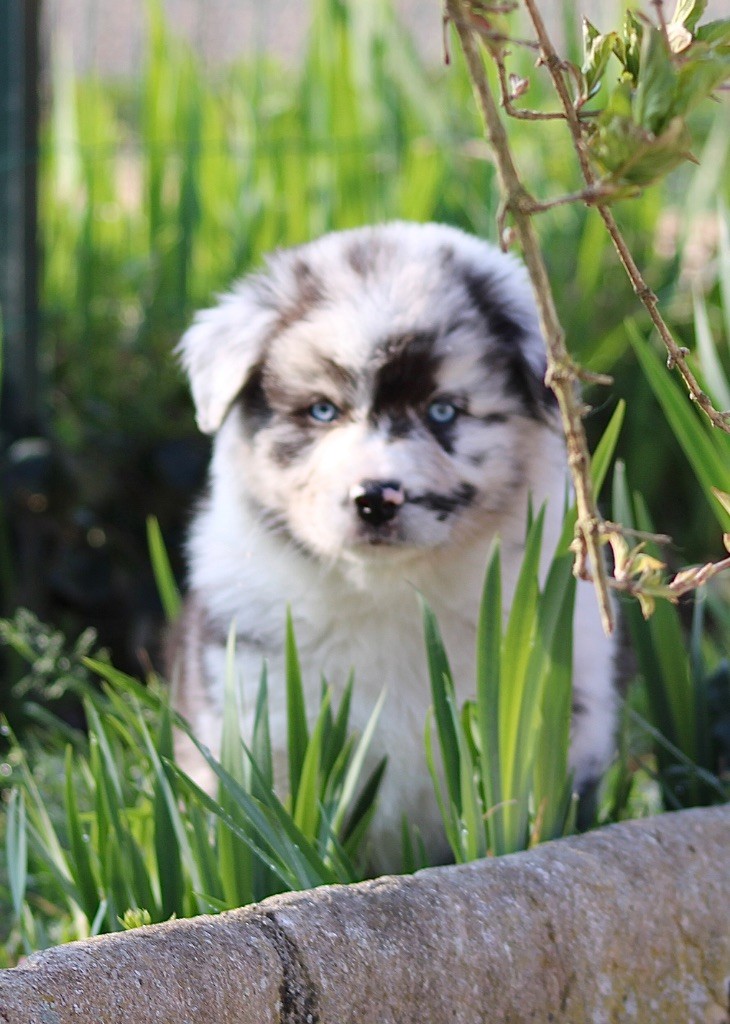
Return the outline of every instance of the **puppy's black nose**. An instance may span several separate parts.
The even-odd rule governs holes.
[[[373,526],[381,526],[394,518],[404,501],[404,494],[400,483],[396,481],[385,481],[365,480],[351,488],[350,497],[356,506],[359,517],[366,523]]]

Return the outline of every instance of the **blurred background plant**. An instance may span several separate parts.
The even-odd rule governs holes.
[[[231,904],[244,893],[239,876],[224,884],[234,848],[245,864],[252,806],[290,842],[303,831],[305,860],[267,847],[247,876],[251,899],[277,887],[359,875],[357,829],[335,841],[326,826],[327,771],[310,772],[315,803],[282,809],[263,798],[267,788],[235,742],[215,810],[168,765],[170,717],[157,686],[144,690],[109,664],[148,678],[163,613],[146,541],[145,519],[154,513],[179,579],[181,539],[188,509],[204,479],[208,445],[195,431],[189,398],[170,351],[193,311],[277,245],[295,244],[326,230],[394,217],[443,220],[494,240],[498,199],[493,170],[459,53],[448,69],[421,58],[386,0],[311,0],[309,40],[301,64],[261,52],[213,71],[174,33],[155,2],[149,3],[147,44],[141,73],[133,81],[78,74],[60,38],[51,39],[40,149],[42,438],[13,440],[3,457],[0,557],[5,614],[27,602],[53,629],[22,613],[5,622],[2,705],[21,744],[2,756],[0,786],[8,797],[0,824],[7,846],[0,876],[0,919],[14,922],[5,962],[32,947],[114,926],[131,910],[127,924]],[[730,443],[703,423],[671,374],[594,210],[571,204],[542,214],[538,226],[569,348],[590,370],[611,372],[615,387],[587,394],[594,407],[586,423],[596,444],[624,399],[627,411],[615,443],[620,469],[609,474],[607,514],[645,530],[651,522],[675,539],[660,555],[671,565],[719,558],[728,519],[711,488],[730,491]],[[648,625],[627,611],[637,657],[623,672],[629,681],[619,757],[601,792],[597,817],[603,821],[730,797],[730,585],[721,575],[693,607],[665,605]],[[727,98],[694,111],[689,121],[697,165],[683,164],[659,184],[613,208],[623,233],[697,374],[719,408],[730,407],[730,243]],[[510,128],[514,151],[535,195],[545,198],[575,191],[579,183],[560,124],[516,122]],[[445,727],[436,759],[457,755],[459,792],[479,758],[479,705],[465,711],[449,705],[448,674],[435,673],[434,699]],[[444,802],[458,858],[491,849],[500,813],[482,787],[482,806]],[[356,741],[345,737],[346,700],[334,711],[325,698],[309,764],[335,768],[325,735],[335,732],[354,759]],[[515,68],[530,79],[530,106],[554,110],[551,86],[528,53],[514,53]],[[30,527],[42,543],[32,574],[17,575]],[[574,4],[563,5],[568,53],[580,63]],[[169,838],[175,897],[163,889],[160,836]],[[423,862],[418,840],[405,828],[404,864],[414,869]],[[533,842],[541,819],[534,793],[520,839]],[[94,644],[95,656],[107,686],[100,694],[85,660]],[[537,629],[542,598],[531,582],[530,631]],[[211,836],[211,846],[195,847],[191,831]],[[557,825],[544,835],[572,828],[570,814]],[[170,793],[187,809],[177,822]],[[501,645],[494,622],[485,644]],[[441,31],[438,5],[433,5],[433,33]],[[461,828],[469,805],[475,832]],[[167,579],[166,608],[175,602]]]

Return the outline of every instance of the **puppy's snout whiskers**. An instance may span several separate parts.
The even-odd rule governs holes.
[[[405,495],[400,483],[393,481],[382,481],[366,480],[361,483],[353,486],[350,490],[350,497],[356,508],[359,518],[366,524],[377,527],[386,524],[394,519],[405,500]]]

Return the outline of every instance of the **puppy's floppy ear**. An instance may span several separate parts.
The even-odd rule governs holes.
[[[273,325],[275,314],[270,308],[263,307],[257,300],[254,290],[244,283],[239,289],[222,297],[217,306],[199,312],[177,346],[176,351],[189,378],[196,409],[197,424],[202,431],[209,434],[215,433],[221,425],[229,409],[259,358]]]

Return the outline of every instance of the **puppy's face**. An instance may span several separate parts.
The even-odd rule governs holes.
[[[390,556],[448,544],[475,531],[490,513],[503,513],[523,481],[531,438],[551,417],[551,401],[542,384],[544,357],[522,266],[485,244],[444,226],[393,224],[334,235],[272,257],[267,273],[248,279],[216,308],[201,315],[181,343],[204,429],[216,430],[225,419],[215,469],[238,477],[246,498],[274,529],[282,530],[308,552],[326,559]]]

